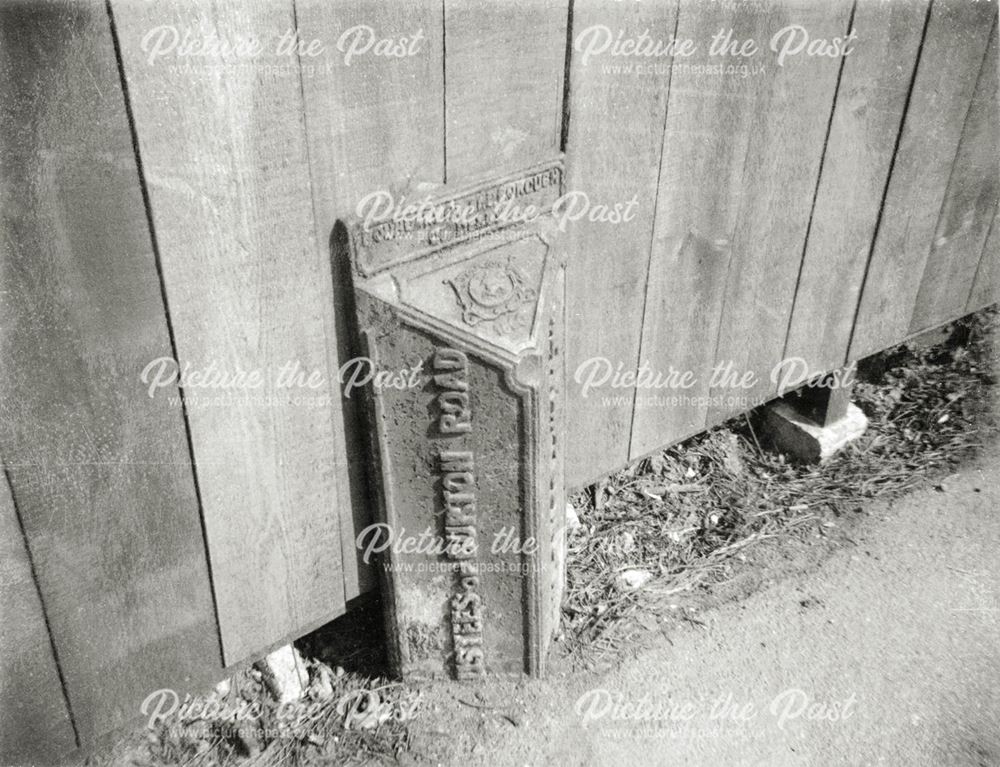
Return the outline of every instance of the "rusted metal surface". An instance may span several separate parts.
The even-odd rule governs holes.
[[[499,211],[533,203],[541,213],[558,195],[562,177],[561,163],[554,162],[452,194],[429,198],[411,221],[372,230],[371,221],[357,220],[347,225],[361,351],[378,372],[368,390],[368,413],[380,532],[389,537],[380,559],[393,664],[403,677],[450,675],[466,681],[491,673],[542,673],[547,646],[557,623],[563,572],[563,317],[564,263],[559,241],[538,215],[530,222],[506,220]],[[381,381],[399,380],[399,387],[376,385]],[[362,534],[358,544],[368,547],[372,538]],[[373,235],[392,230],[392,238]]]

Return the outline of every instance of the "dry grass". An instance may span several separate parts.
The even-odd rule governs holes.
[[[420,694],[399,683],[333,670],[318,661],[309,661],[311,683],[303,699],[281,708],[253,669],[236,675],[226,695],[213,694],[195,699],[198,710],[191,714],[177,714],[145,732],[145,742],[133,749],[128,762],[134,765],[184,765],[188,767],[207,767],[236,764],[257,767],[334,764],[395,764],[397,756],[408,749],[408,722],[420,705]]]
[[[397,757],[410,750],[410,721],[419,714],[423,701],[419,690],[385,678],[380,604],[373,600],[357,606],[350,614],[297,642],[310,680],[302,700],[281,707],[256,668],[247,668],[231,676],[229,688],[194,698],[168,718],[117,744],[112,752],[91,758],[88,763],[94,767],[109,765],[212,767],[227,765],[258,767],[370,764],[398,764]]]
[[[763,540],[802,533],[821,534],[838,525],[837,518],[874,499],[891,499],[946,473],[996,433],[996,351],[992,342],[998,322],[995,309],[955,324],[949,342],[925,349],[906,344],[863,362],[853,398],[870,419],[870,428],[862,438],[824,465],[795,465],[767,447],[755,413],[735,419],[631,466],[610,478],[601,500],[585,492],[572,499],[583,524],[570,538],[567,593],[563,611],[564,642],[569,653],[590,665],[597,657],[617,651],[623,639],[656,627],[678,597],[726,580],[734,558],[743,559],[745,549]],[[653,577],[641,588],[624,582],[622,572],[650,573]]]

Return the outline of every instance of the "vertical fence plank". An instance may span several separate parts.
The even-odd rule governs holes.
[[[194,370],[257,373],[259,381],[220,390],[186,389],[192,443],[201,491],[225,660],[228,665],[342,613],[344,604],[341,531],[337,505],[347,470],[335,456],[335,371],[330,369],[326,322],[333,291],[315,237],[299,68],[295,51],[278,51],[279,38],[295,31],[291,0],[246,3],[178,1],[148,4],[122,0],[113,4],[180,363]],[[214,38],[248,46],[244,55],[216,45],[195,58],[168,54],[151,61],[144,37],[163,27],[201,39]],[[318,376],[320,386],[285,386],[277,379],[283,370]]]
[[[602,34],[601,28],[636,36],[648,29],[658,30],[665,39],[676,27],[676,3],[618,3],[583,0],[574,3],[571,35],[574,42],[571,67],[570,112],[567,148],[567,189],[585,195],[591,204],[615,205],[636,201],[629,209],[629,219],[615,225],[589,221],[586,216],[568,225],[567,316],[567,404],[569,435],[567,442],[567,485],[579,486],[628,461],[635,388],[586,387],[592,373],[596,384],[609,368],[627,372],[635,369],[643,323],[642,293],[645,289],[668,89],[663,78],[654,73],[640,77],[623,66],[622,60],[599,54],[586,57],[589,35]]]
[[[553,156],[559,149],[561,131],[567,15],[567,0],[519,0],[496,3],[489,0],[445,0],[445,30],[446,174],[448,182],[463,182],[481,175],[514,171]]]
[[[704,427],[708,404],[696,404],[708,391],[727,270],[731,257],[733,232],[743,194],[741,184],[743,165],[752,150],[751,135],[764,75],[756,72],[748,79],[733,73],[721,77],[710,68],[721,60],[708,56],[708,42],[719,29],[730,29],[741,40],[751,37],[759,42],[768,36],[770,18],[749,4],[705,6],[696,2],[681,2],[676,34],[679,39],[693,41],[698,48],[692,56],[675,56],[669,78],[669,91],[648,280],[645,290],[645,310],[639,364],[660,374],[691,371],[695,379],[689,388],[638,391],[633,415],[630,457],[635,458]],[[673,395],[692,398],[674,403]]]
[[[363,195],[379,190],[415,194],[419,184],[441,184],[444,180],[444,140],[442,38],[442,5],[440,0],[418,0],[390,5],[378,0],[352,0],[334,5],[324,0],[298,0],[296,6],[299,36],[303,41],[319,40],[323,51],[316,57],[301,57],[303,86],[315,196],[324,220],[317,222],[326,241],[336,216],[351,215]],[[407,40],[407,57],[384,57],[369,52],[347,56],[355,45],[364,48],[368,33],[357,28],[369,27],[378,39]]]
[[[849,357],[855,360],[896,343],[907,335],[925,266],[932,244],[951,170],[997,9],[994,3],[970,3],[965,0],[935,0],[932,7],[898,150],[894,161],[850,345]]]
[[[38,592],[32,573],[31,564],[6,478],[0,472],[0,712],[0,764],[55,764],[75,748],[76,743]]]
[[[757,102],[758,114],[751,128],[751,151],[744,164],[741,185],[744,198],[733,234],[733,244],[715,360],[717,365],[733,364],[733,369],[755,374],[756,384],[735,390],[726,382],[712,389],[712,395],[737,395],[737,401],[714,404],[709,413],[709,424],[716,423],[774,395],[777,388],[771,375],[783,352],[823,150],[833,106],[841,58],[791,56],[780,67],[773,56],[766,85]],[[845,38],[848,34],[852,3],[848,0],[819,4],[809,0],[788,0],[771,7],[768,37],[788,25],[801,25],[813,39]]]
[[[327,302],[327,335],[332,367],[338,369],[357,352],[350,347],[349,281],[336,268],[330,273],[330,237],[336,219],[352,215],[364,195],[385,190],[397,197],[419,197],[421,185],[438,185],[444,182],[444,122],[443,113],[442,6],[440,0],[417,0],[389,5],[378,0],[359,0],[334,6],[326,0],[300,0],[295,4],[299,35],[304,44],[319,40],[318,55],[301,57],[316,237],[326,285],[336,285],[332,301]],[[349,493],[343,471],[338,482],[345,578],[345,596],[348,600],[375,587],[374,573],[360,561],[353,534],[370,524],[363,428],[356,390],[351,397],[339,397],[341,417],[334,418],[336,445],[331,460],[348,461]],[[350,55],[353,49],[363,50],[370,38],[367,27],[380,39],[406,40],[408,56],[387,58],[366,53]]]
[[[947,321],[964,313],[998,200],[1000,145],[999,147],[997,30],[995,22],[953,166],[930,253],[917,296],[909,331],[916,333]]]
[[[0,75],[4,236],[0,254],[0,443],[66,684],[70,706],[82,744],[139,716],[139,704],[153,690],[167,685],[182,690],[222,669],[193,476],[181,409],[167,399],[177,391],[169,386],[151,399],[139,377],[148,362],[172,354],[107,13],[103,6],[70,2],[39,5],[18,3],[0,6]]]
[[[784,357],[804,359],[810,370],[833,370],[844,363],[864,272],[919,50],[927,8],[927,0],[902,3],[857,2],[854,24],[861,38],[845,60],[802,267]]]
[[[992,223],[983,250],[977,272],[966,308],[966,312],[972,312],[996,302],[1000,301],[1000,219],[1000,215],[995,211]]]

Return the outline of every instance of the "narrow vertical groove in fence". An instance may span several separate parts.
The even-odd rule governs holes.
[[[186,391],[226,664],[237,662],[290,635],[341,614],[345,601],[340,510],[333,506],[346,501],[347,465],[337,461],[337,412],[326,397],[336,378],[327,343],[332,288],[316,242],[302,99],[295,52],[277,50],[280,37],[295,28],[291,2],[213,3],[185,0],[144,5],[113,1],[150,199],[181,365],[195,370],[256,371],[259,381],[232,389],[216,402],[208,391]],[[260,56],[228,58],[223,50],[193,61],[168,54],[152,61],[142,38],[161,25],[185,29],[214,29],[222,38],[261,40],[263,50]],[[317,374],[327,388],[282,384],[276,379]]]
[[[332,373],[359,355],[351,340],[350,283],[345,264],[331,264],[331,235],[337,218],[353,216],[365,196],[384,191],[409,202],[423,197],[422,187],[440,185],[444,180],[444,137],[442,15],[440,0],[388,4],[364,0],[333,7],[327,0],[297,0],[298,33],[302,40],[322,40],[324,52],[303,61],[302,82],[316,243],[324,281],[333,291],[326,302],[326,342]],[[344,534],[342,544],[345,579],[345,597],[349,600],[375,587],[374,572],[360,560],[354,536],[371,522],[363,424],[358,409],[359,390],[344,398],[334,381],[335,451],[330,458],[350,480],[339,484],[337,502]],[[348,58],[337,46],[339,37],[362,23],[378,29],[381,34],[413,40],[421,36],[412,56],[397,58],[363,55]]]
[[[139,376],[152,359],[171,357],[171,349],[106,7],[68,4],[6,4],[0,10],[3,109],[2,114],[5,237],[0,248],[0,279],[6,298],[0,304],[0,442],[80,742],[90,746],[101,733],[132,721],[142,700],[166,678],[178,684],[205,682],[220,671],[217,636],[193,479],[175,386],[168,385],[151,398]]]
[[[440,46],[441,56],[440,66],[441,72],[441,138],[443,170],[442,169],[443,183],[448,184],[448,155],[447,96],[447,0],[440,0],[440,18],[441,40]]]
[[[964,124],[957,152],[949,177],[946,190],[909,325],[909,333],[916,333],[963,314],[973,285],[983,249],[998,203],[998,169],[1000,121],[998,117],[997,29],[995,16],[993,30],[980,69],[978,80]]]
[[[922,277],[932,246],[949,179],[997,9],[993,3],[969,3],[962,0],[935,0],[932,6],[915,79],[877,233],[870,258],[848,355],[854,360],[898,342],[909,332]]]
[[[561,152],[566,153],[571,115],[571,69],[573,57],[574,9],[575,0],[568,0],[567,5],[565,31],[565,50],[564,57],[563,90],[561,109],[560,137],[559,148]]]
[[[814,370],[834,370],[844,362],[878,214],[902,120],[912,74],[918,54],[928,0],[907,4],[858,2],[853,26],[865,34],[845,60],[808,240],[783,358],[801,358]]]
[[[637,36],[644,30],[675,30],[676,4],[612,3],[576,0],[573,11],[574,45],[570,75],[570,119],[567,144],[567,189],[586,195],[591,204],[620,205],[628,220],[612,225],[583,218],[568,224],[567,321],[567,408],[570,433],[567,443],[567,485],[579,486],[628,461],[635,389],[587,388],[588,377],[629,371],[639,357],[643,310],[641,296],[647,285],[649,245],[652,234],[667,96],[662,86],[662,73],[639,76],[628,70],[629,62],[599,54],[585,56],[589,38],[599,26]]]
[[[658,208],[663,179],[662,175],[664,167],[663,159],[667,140],[667,124],[670,114],[670,95],[673,71],[674,57],[670,57],[670,69],[666,79],[666,86],[664,90],[666,106],[662,125],[659,132],[661,136],[655,190],[651,205],[654,217],[654,225],[650,233],[645,272],[646,280],[641,290],[642,297],[639,327],[643,333],[647,324],[650,295],[650,281],[653,274],[653,259],[656,252],[656,235],[655,216]],[[636,457],[635,437],[638,403],[634,400],[628,440],[630,461]],[[635,365],[636,371],[644,369],[643,350],[641,337]],[[678,11],[675,15],[672,36],[676,40],[680,21],[679,4]],[[635,398],[639,398],[640,392],[637,380]]]
[[[5,471],[0,473],[0,560],[3,564],[3,577],[0,583],[0,615],[4,616],[0,630],[0,709],[5,713],[0,719],[0,757],[6,763],[55,763],[79,745],[69,710],[65,691],[26,542]]]
[[[995,212],[983,250],[965,310],[967,312],[975,311],[1000,300],[1000,220],[1000,214]]]

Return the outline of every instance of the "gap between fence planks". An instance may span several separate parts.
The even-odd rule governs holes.
[[[4,714],[0,719],[0,761],[6,764],[39,763],[54,764],[77,746],[75,736],[54,655],[46,621],[8,483],[0,466],[0,631],[0,709]]]
[[[977,310],[1000,300],[1000,225],[999,216],[995,213],[983,250],[971,293],[964,311],[969,312]]]

